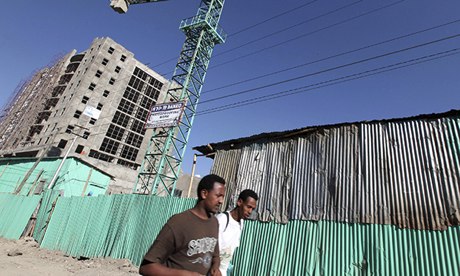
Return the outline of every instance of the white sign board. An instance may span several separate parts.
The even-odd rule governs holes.
[[[156,105],[151,108],[149,116],[146,123],[145,128],[169,127],[176,126],[178,123],[180,121],[184,106],[184,102],[177,102],[175,103],[168,103]]]
[[[86,106],[84,111],[83,114],[92,118],[97,119],[98,119],[101,113],[101,110],[99,110],[94,107],[90,106]]]

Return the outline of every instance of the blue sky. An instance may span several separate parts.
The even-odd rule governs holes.
[[[196,116],[183,166],[185,171],[190,173],[194,146],[267,132],[288,130],[308,126],[379,119],[386,119],[441,112],[460,108],[459,48],[460,36],[460,0],[435,1],[429,0],[362,1],[338,0],[321,1],[305,0],[264,1],[260,0],[232,0],[225,3],[221,25],[230,36],[225,44],[216,46],[207,76],[198,112],[228,105],[234,107],[237,102],[241,103],[256,98],[263,101],[238,107]],[[112,11],[108,1],[71,0],[63,1],[50,0],[46,1],[14,0],[3,3],[0,18],[0,107],[4,105],[19,82],[60,55],[75,49],[84,51],[95,37],[109,36],[135,54],[137,59],[170,78],[185,37],[178,29],[180,20],[195,15],[199,0],[177,0],[132,6],[127,14],[121,15]],[[203,175],[209,171],[211,161],[199,158],[196,173]],[[286,96],[288,90],[299,92]],[[272,99],[270,95],[283,96]]]

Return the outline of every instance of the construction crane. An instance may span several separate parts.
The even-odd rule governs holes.
[[[219,24],[225,0],[202,0],[195,16],[181,21],[180,28],[185,34],[186,38],[173,74],[171,85],[167,92],[165,101],[176,103],[182,102],[184,106],[182,117],[176,126],[165,128],[158,128],[154,131],[149,143],[133,192],[137,193],[161,195],[174,195],[177,180],[179,176],[181,165],[196,112],[198,102],[214,46],[225,42],[226,35]],[[161,1],[163,0],[111,0],[111,8],[120,13],[125,13],[130,5]]]

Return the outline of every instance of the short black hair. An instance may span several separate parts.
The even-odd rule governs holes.
[[[244,190],[239,194],[238,200],[241,199],[244,201],[246,201],[248,197],[251,197],[257,201],[258,200],[258,196],[257,193],[252,190],[248,189]]]
[[[209,174],[209,175],[204,176],[200,181],[198,185],[197,192],[198,201],[201,201],[202,199],[200,195],[200,192],[203,190],[211,191],[214,187],[214,183],[216,183],[217,182],[222,184],[225,185],[225,180],[221,177],[217,175],[213,174]]]

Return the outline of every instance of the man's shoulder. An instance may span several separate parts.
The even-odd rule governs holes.
[[[192,210],[188,209],[184,211],[176,214],[171,217],[186,217],[191,215],[191,211]]]
[[[224,217],[224,218],[229,214],[226,212],[222,212],[217,214],[214,216],[218,219]]]
[[[175,214],[170,217],[168,221],[168,224],[181,222],[189,219],[191,214],[190,210],[187,210],[180,213]]]
[[[214,215],[207,220],[204,220],[195,215],[190,209],[187,210],[182,212],[174,215],[169,218],[168,222],[169,224],[174,223],[182,223],[185,221],[189,223],[208,224],[218,223]]]
[[[222,222],[226,222],[229,214],[227,213],[229,212],[223,212],[221,213],[215,215],[215,216],[217,220],[219,223],[220,225]]]

